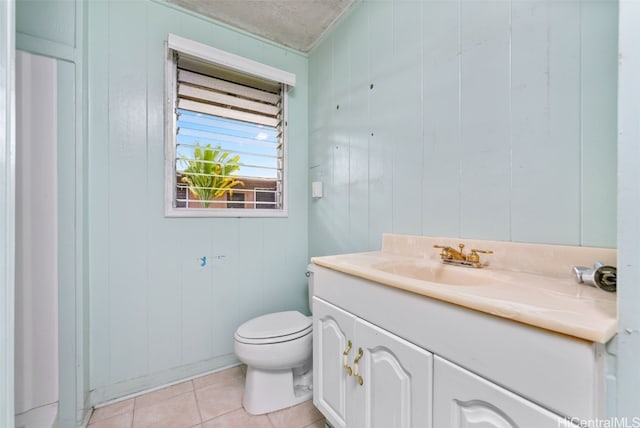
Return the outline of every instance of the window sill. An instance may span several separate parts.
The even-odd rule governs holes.
[[[174,218],[284,218],[288,217],[288,212],[285,210],[261,209],[218,209],[196,208],[187,209],[183,208],[174,208],[172,207],[165,210],[165,217]]]

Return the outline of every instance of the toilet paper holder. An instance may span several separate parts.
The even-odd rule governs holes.
[[[609,292],[615,292],[617,287],[617,267],[604,265],[602,262],[596,262],[592,269],[584,266],[573,266],[573,271],[576,276],[576,281],[579,283],[584,283]]]

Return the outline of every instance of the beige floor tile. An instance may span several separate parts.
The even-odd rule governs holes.
[[[266,415],[253,416],[249,414],[243,409],[238,409],[238,410],[228,413],[206,422],[203,424],[203,428],[273,428],[273,426]]]
[[[133,428],[190,428],[199,424],[201,421],[194,392],[188,392],[136,410],[134,414]]]
[[[157,403],[187,392],[193,391],[193,382],[188,381],[167,387],[136,397],[135,402],[135,409],[137,410]]]
[[[193,381],[195,389],[199,389],[214,385],[222,386],[229,385],[231,386],[244,385],[245,374],[241,366],[237,366],[218,372],[214,373],[194,379]]]
[[[325,419],[323,418],[303,428],[325,428]]]
[[[311,400],[305,402],[296,406],[273,412],[268,414],[269,419],[275,428],[303,428],[315,422],[323,419],[323,415],[316,409]]]
[[[116,415],[109,418],[97,421],[89,424],[89,428],[129,428],[132,426],[133,416],[133,412],[128,412]]]
[[[117,415],[124,413],[133,412],[134,408],[134,399],[129,399],[123,401],[106,406],[95,409],[92,414],[89,424],[110,418]]]
[[[216,417],[234,410],[240,409],[242,405],[243,385],[227,385],[213,384],[207,387],[198,389],[195,391],[201,416],[203,421],[207,421]]]

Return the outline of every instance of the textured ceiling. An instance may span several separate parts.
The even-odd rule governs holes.
[[[169,2],[270,40],[303,52],[311,50],[318,39],[356,0],[168,0]]]

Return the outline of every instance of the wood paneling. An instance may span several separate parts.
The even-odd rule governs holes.
[[[151,1],[126,2],[112,1],[88,3],[89,169],[89,230],[91,302],[91,385],[94,402],[100,402],[233,363],[233,334],[238,325],[254,316],[279,310],[296,309],[307,312],[306,281],[308,213],[307,196],[308,147],[307,110],[308,59],[301,54],[261,41],[164,4]],[[280,219],[192,218],[165,218],[163,213],[164,187],[164,96],[165,40],[170,32],[295,73],[299,78],[289,97],[289,217]]]
[[[343,150],[342,144],[326,144],[337,136],[349,144],[350,164],[336,163],[336,157],[313,155],[309,179],[325,181],[325,197],[310,204],[310,254],[316,255],[380,248],[380,234],[388,232],[516,241],[614,247],[616,243],[616,179],[615,102],[617,35],[617,3],[609,0],[565,2],[546,0],[519,1],[464,0],[398,1],[365,1],[311,53],[310,153]],[[366,98],[362,94],[363,75],[373,87]],[[368,145],[362,139],[362,124],[367,124]],[[350,194],[349,211],[343,208],[345,194]],[[334,109],[347,99],[349,108]],[[330,75],[332,84],[318,84]],[[325,231],[340,231],[335,237]]]

